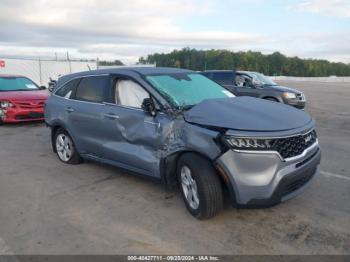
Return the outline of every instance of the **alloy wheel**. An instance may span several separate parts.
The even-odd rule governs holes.
[[[73,144],[72,141],[69,136],[68,136],[64,134],[59,134],[56,139],[56,147],[57,153],[60,159],[64,162],[68,162],[71,158],[74,152]]]
[[[188,204],[189,204],[191,208],[196,210],[199,206],[199,201],[197,185],[196,181],[193,179],[191,171],[189,167],[185,166],[184,165],[181,169],[181,182],[184,195]]]

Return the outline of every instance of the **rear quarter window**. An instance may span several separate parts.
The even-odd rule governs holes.
[[[70,98],[75,91],[77,85],[80,81],[80,79],[75,79],[70,81],[57,90],[55,94],[58,96],[68,98]]]

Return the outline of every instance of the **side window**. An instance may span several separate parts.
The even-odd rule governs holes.
[[[244,75],[237,75],[235,79],[235,85],[239,87],[248,88],[253,88],[253,85],[252,78],[248,77],[250,76]]]
[[[75,79],[73,80],[72,80],[67,83],[62,87],[57,90],[55,94],[58,96],[68,98],[70,98],[74,92],[76,87],[80,80],[81,79]]]
[[[125,106],[139,108],[141,108],[142,103],[145,98],[149,98],[150,96],[148,92],[141,86],[132,80],[120,79],[116,81],[115,90],[115,102],[120,105]]]
[[[213,75],[213,80],[218,83],[220,84],[227,85],[232,85],[233,83],[233,73],[229,72],[214,72]]]
[[[90,77],[86,77],[82,78],[77,88],[75,99],[77,100],[100,103],[104,101],[105,96],[105,92],[106,86],[108,82],[108,76],[92,76]]]

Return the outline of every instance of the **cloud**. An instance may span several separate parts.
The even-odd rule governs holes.
[[[203,47],[203,48],[214,47],[228,48],[237,46],[254,45],[268,40],[259,34],[224,31],[187,31],[179,22],[186,21],[186,19],[195,17],[204,19],[216,12],[217,5],[221,0],[134,0],[130,1],[114,0],[99,1],[95,0],[77,0],[73,1],[53,0],[3,0],[0,4],[1,15],[0,20],[0,39],[1,51],[10,53],[11,49],[3,46],[12,46],[25,47],[29,50],[44,50],[44,54],[50,46],[53,50],[59,50],[64,48],[73,49],[76,55],[89,55],[118,57],[126,55],[123,50],[128,50],[130,59],[136,57],[143,49],[143,55],[148,54],[147,50],[154,50],[158,47],[162,50],[186,46]]]
[[[346,18],[350,18],[350,1],[348,0],[311,0],[309,1],[304,1],[295,5],[290,8],[294,10],[302,12],[308,12],[321,14],[329,16],[341,17]]]
[[[323,34],[318,36],[312,32],[307,35],[291,35],[289,27],[283,34],[269,34],[274,28],[259,28],[259,21],[252,16],[250,20],[236,17],[233,24],[220,20],[220,16],[231,12],[228,7],[226,0],[80,0],[0,0],[0,7],[1,12],[0,21],[0,55],[17,56],[48,56],[53,57],[56,52],[62,58],[68,50],[71,57],[80,58],[120,59],[128,63],[133,63],[141,56],[156,52],[166,52],[184,47],[189,47],[206,49],[213,48],[223,48],[237,51],[254,50],[265,52],[280,51],[288,55],[298,55],[306,57],[331,58],[349,62],[346,36]],[[310,11],[318,2],[319,13],[326,8],[329,1],[311,0],[304,1],[294,8]],[[267,0],[236,0],[234,5],[237,9],[242,5],[268,7]],[[255,30],[244,30],[249,23],[254,24]],[[350,10],[343,5],[343,12]],[[347,2],[338,0],[338,5]],[[263,33],[254,33],[258,29]],[[216,26],[211,25],[211,21],[215,22]]]

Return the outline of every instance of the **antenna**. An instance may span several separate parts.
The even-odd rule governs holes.
[[[91,70],[91,69],[89,65],[87,63],[87,66],[89,70],[90,72]]]

